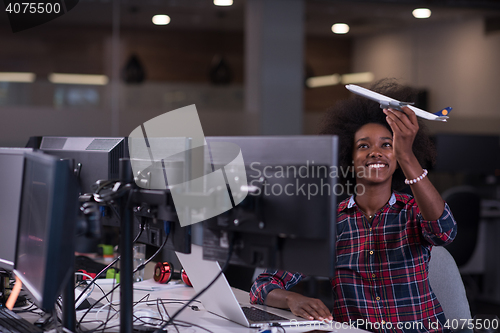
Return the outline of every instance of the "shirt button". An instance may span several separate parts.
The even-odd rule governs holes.
[[[379,301],[380,299],[380,297],[376,297],[376,300]]]
[[[372,274],[372,277],[375,278],[376,276],[376,274]]]
[[[372,228],[369,228],[370,233],[372,230]]]
[[[371,251],[369,253],[370,255],[374,255],[372,254],[375,252]]]

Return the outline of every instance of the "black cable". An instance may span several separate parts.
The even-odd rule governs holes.
[[[162,332],[185,308],[189,306],[190,303],[208,290],[217,280],[225,271],[229,265],[230,259],[233,253],[234,245],[235,242],[234,237],[229,236],[231,237],[228,253],[228,255],[225,263],[220,271],[212,281],[203,289],[194,296],[193,296],[191,300],[183,306],[171,317],[170,317],[169,321],[160,328],[154,331],[156,332],[153,333],[162,333]]]
[[[278,329],[283,331],[283,333],[286,333],[286,331],[284,327],[280,324],[279,323],[275,323],[273,326],[273,327],[277,327]]]
[[[170,317],[170,315],[167,310],[163,302],[163,301],[160,300],[162,306],[164,310],[168,317]],[[178,333],[180,333],[178,328],[176,324],[175,323],[174,321],[173,323],[174,327],[177,332]]]
[[[154,328],[154,326],[157,326],[168,321],[164,319],[158,303],[160,301],[164,304],[173,304],[181,302],[187,302],[190,300],[180,300],[174,299],[174,301],[167,301],[170,299],[164,299],[158,298],[155,305],[156,305],[160,318],[152,317],[138,317],[134,315],[134,322],[138,321],[145,325],[149,325],[149,327]],[[108,322],[113,319],[113,317],[117,315],[117,309],[116,312],[109,320],[105,322],[102,320],[93,320],[83,321],[82,324],[93,323],[99,323],[99,325],[90,330],[84,331],[87,333],[92,333],[96,332],[103,331],[103,325],[105,325],[108,330],[120,326],[118,325],[108,326]],[[184,328],[193,327],[197,327],[206,331],[209,333],[214,333],[214,332],[206,328],[196,324],[181,320],[175,320],[175,325]],[[148,294],[141,299],[141,300],[134,302],[134,306],[136,306],[140,303],[146,303],[150,302],[149,298],[150,294]],[[152,319],[158,321],[159,323],[155,325],[151,323],[145,322],[141,319]],[[200,303],[197,299],[193,301]],[[168,316],[168,313],[165,308],[165,310]],[[148,298],[145,300],[143,299]]]
[[[122,187],[118,189],[115,191],[111,191],[111,193],[100,194],[99,192],[107,185],[111,184],[112,183],[118,183],[118,181],[115,181],[107,183],[106,184],[100,187],[93,193],[93,197],[96,202],[104,202],[111,201],[114,199],[121,197],[122,193],[124,192],[128,192],[132,189],[132,185],[130,184],[126,184]]]
[[[106,320],[104,323],[103,330],[102,328],[103,333],[104,333],[105,330],[108,323],[110,319],[109,317],[111,309],[112,309],[113,305],[113,297],[114,293],[111,293],[111,298],[107,313]],[[116,270],[115,270],[113,279],[113,283],[112,290],[114,290],[114,284],[116,280]],[[115,313],[116,315],[116,312]]]
[[[77,298],[75,301],[75,305],[78,301],[90,287],[93,283],[97,285],[95,281],[105,272],[117,262],[120,260],[120,256],[116,258],[109,264],[98,273],[95,277],[87,286],[83,291]],[[145,228],[145,223],[141,222],[140,226],[140,230],[138,234],[133,241],[134,244],[141,236]]]
[[[78,297],[75,301],[75,305],[79,300],[90,287],[95,281],[97,279],[105,272],[117,262],[119,261],[121,256],[119,256],[115,259],[97,274],[96,275],[96,276],[92,281],[83,291]],[[145,224],[141,220],[140,225],[140,229],[139,233],[132,242],[134,243],[140,238],[145,228]],[[111,181],[107,181],[98,188],[98,189],[93,193],[98,195],[99,191],[104,187],[109,184],[118,182],[115,180]],[[130,200],[130,193],[129,196],[128,200]],[[109,206],[113,208],[115,207]]]
[[[112,287],[112,288],[109,292],[102,297],[95,303],[89,307],[82,317],[80,319],[76,327],[80,326],[80,325],[83,320],[83,319],[92,309],[97,304],[105,298],[107,298],[108,295],[113,293],[120,285],[119,283]],[[148,263],[161,251],[166,244],[168,240],[170,234],[169,232],[166,236],[164,241],[158,250],[147,260],[142,264],[137,267],[133,272],[134,273],[141,269],[143,269],[146,265]],[[114,260],[116,261],[120,258],[118,256],[118,258]],[[114,262],[107,266],[107,267],[114,263]]]

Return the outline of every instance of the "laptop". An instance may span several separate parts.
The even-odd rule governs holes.
[[[320,325],[325,323],[318,320],[308,320],[294,315],[289,311],[272,307],[251,304],[248,292],[232,288],[227,281],[223,274],[217,280],[199,299],[207,311],[234,322],[247,327],[257,328],[268,325],[294,326],[299,325]],[[221,270],[219,264],[215,261],[207,261],[203,259],[201,246],[192,244],[191,249],[191,254],[185,254],[176,252],[178,258],[182,266],[186,272],[194,288],[197,293],[207,286]]]

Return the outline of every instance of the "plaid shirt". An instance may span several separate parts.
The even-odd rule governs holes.
[[[338,204],[337,233],[337,252],[336,273],[332,281],[332,289],[334,298],[333,317],[337,322],[347,322],[360,320],[375,323],[367,329],[382,332],[443,332],[445,320],[442,309],[428,282],[428,266],[432,245],[448,245],[456,235],[456,223],[447,204],[441,217],[435,221],[424,221],[415,200],[412,196],[394,191],[388,203],[375,214],[371,222],[366,219],[352,197]],[[267,270],[257,278],[251,289],[250,296],[252,303],[264,304],[267,295],[271,290],[279,288],[288,290],[300,281],[305,275],[280,270],[276,271]],[[412,324],[418,329],[407,329],[397,325],[404,325],[408,328]]]

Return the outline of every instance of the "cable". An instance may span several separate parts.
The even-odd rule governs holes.
[[[160,302],[167,316],[167,318],[170,318],[170,316],[162,300],[160,298]],[[175,323],[174,321],[173,323],[174,327],[178,333],[180,333],[178,328],[176,324]],[[163,320],[163,315],[162,317],[162,322]],[[158,306],[159,310],[161,309]],[[158,304],[158,300],[157,298],[157,302]],[[160,313],[161,315],[161,311],[159,311]]]
[[[229,247],[228,254],[226,261],[224,265],[220,271],[212,281],[203,289],[194,296],[193,296],[191,300],[183,306],[171,317],[170,317],[169,321],[165,324],[159,329],[158,329],[153,333],[160,333],[172,322],[192,301],[196,299],[208,290],[217,280],[225,271],[229,265],[230,259],[233,253],[234,245],[235,242],[234,237],[229,237],[233,239],[231,239]]]
[[[151,311],[143,308],[137,309],[134,313],[134,324],[138,324],[145,325],[153,329],[159,327],[168,321],[164,318],[163,311],[169,316],[167,310],[162,310],[159,303],[161,303],[164,308],[165,304],[171,304],[188,302],[190,300],[170,299],[165,299],[159,298],[154,301],[148,299],[150,295],[149,293],[140,300],[133,303],[135,307],[141,304],[156,306],[159,317],[151,314]],[[83,321],[82,324],[92,323],[97,326],[90,330],[86,331],[86,333],[101,332],[104,330],[104,325],[107,330],[109,330],[120,326],[115,318],[119,311],[115,309],[115,313],[106,321],[97,319],[93,320]],[[197,327],[209,333],[215,333],[210,330],[199,325],[185,321],[179,320],[174,321],[175,326],[182,328]],[[147,311],[151,316],[140,315],[142,311]],[[109,303],[101,307],[100,307],[98,311],[102,311]],[[199,302],[197,299],[193,302]]]
[[[10,310],[12,310],[15,304],[22,287],[22,283],[20,279],[16,276],[16,281],[14,286],[8,299],[6,303],[6,307]]]
[[[161,251],[166,244],[168,240],[169,232],[166,236],[164,241],[158,250],[149,258],[142,264],[137,267],[133,272],[134,273],[141,269],[143,269],[146,265],[148,263]],[[102,297],[93,305],[91,305],[80,319],[77,325],[78,326],[80,326],[83,320],[83,319],[90,311],[94,306],[94,305],[98,303],[108,296],[108,295],[113,293],[120,285],[119,283],[115,285],[114,285],[111,290]],[[104,269],[102,270],[105,270],[111,265],[115,263],[119,257],[118,258]],[[168,228],[164,225],[166,231],[170,231],[170,225]],[[171,223],[166,221],[165,220],[165,224],[167,224]],[[111,301],[112,303],[112,298]]]
[[[129,192],[133,189],[131,184],[125,184],[124,186],[120,186],[123,184],[118,181],[108,181],[110,182],[106,182],[102,185],[93,193],[93,197],[96,202],[107,202],[120,197],[125,192]],[[103,189],[108,185],[112,184],[115,184],[114,186],[115,188],[118,183],[118,185],[117,189],[113,188],[110,193],[100,194],[99,192]]]
[[[78,296],[79,297],[75,300],[75,304],[82,297],[83,293],[85,293],[90,286],[90,285],[95,284],[95,281],[105,272],[110,268],[117,262],[119,261],[121,256],[116,257],[113,261],[100,271],[88,286],[83,290],[82,294]],[[145,223],[141,222],[140,226],[140,230],[138,234],[133,241],[134,244],[141,236],[145,228]]]

